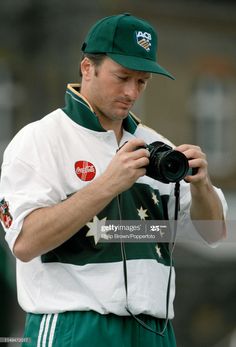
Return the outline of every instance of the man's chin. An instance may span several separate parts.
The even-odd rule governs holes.
[[[114,120],[120,120],[121,121],[127,118],[129,114],[130,113],[123,113],[125,114],[114,115]]]
[[[114,114],[115,118],[120,119],[120,120],[124,119],[129,115],[130,109],[124,109],[120,110],[115,113]]]

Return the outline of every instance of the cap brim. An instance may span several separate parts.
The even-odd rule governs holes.
[[[153,73],[160,74],[168,77],[174,80],[176,79],[165,69],[154,61],[138,57],[129,56],[112,53],[106,53],[106,55],[119,64],[123,66],[128,69]]]

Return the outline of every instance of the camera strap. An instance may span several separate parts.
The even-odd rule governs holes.
[[[159,331],[153,329],[144,322],[138,317],[132,313],[129,307],[128,298],[128,281],[127,264],[127,260],[125,248],[125,243],[121,240],[121,252],[123,264],[123,268],[124,282],[126,298],[126,305],[125,309],[130,315],[132,317],[144,328],[164,338],[169,319],[169,306],[170,292],[171,282],[173,267],[173,254],[175,246],[176,237],[177,231],[177,225],[178,215],[180,204],[180,182],[176,182],[174,191],[175,199],[175,205],[174,218],[175,220],[173,234],[173,238],[169,245],[170,257],[170,267],[167,286],[166,301],[166,312],[165,323],[163,329]],[[122,217],[120,205],[120,194],[117,197],[120,222],[122,221]]]

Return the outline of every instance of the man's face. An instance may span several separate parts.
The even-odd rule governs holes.
[[[89,75],[87,77],[83,76],[83,79],[87,82],[84,95],[88,100],[93,108],[97,116],[105,120],[118,121],[123,120],[128,114],[128,113],[146,86],[147,82],[151,75],[150,73],[126,69],[109,58],[105,58],[103,62],[97,68],[92,64],[89,69]]]

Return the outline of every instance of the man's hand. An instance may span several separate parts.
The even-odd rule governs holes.
[[[121,192],[126,190],[132,186],[138,178],[145,175],[146,171],[145,166],[147,166],[149,162],[149,151],[143,147],[146,143],[141,139],[136,138],[131,140],[126,143],[119,149],[107,168],[103,175],[106,177],[107,182],[111,182],[112,190],[113,188],[117,195]]]
[[[209,183],[208,169],[208,165],[205,153],[203,153],[200,147],[188,144],[184,144],[175,148],[175,150],[182,152],[187,158],[189,163],[189,167],[197,169],[197,173],[192,176],[187,176],[185,177],[185,181],[191,183],[195,185],[204,184],[202,185]]]

